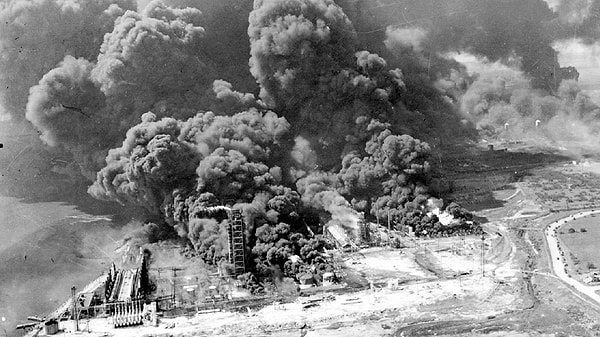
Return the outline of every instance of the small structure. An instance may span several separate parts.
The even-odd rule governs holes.
[[[143,324],[143,304],[140,300],[136,300],[138,301],[123,303],[119,303],[116,307],[115,305],[115,310],[112,316],[112,321],[114,328],[119,328],[139,325]]]
[[[398,288],[399,284],[399,279],[395,278],[395,279],[388,280],[387,285],[388,289],[392,290],[396,290]]]
[[[359,218],[358,225],[360,233],[360,239],[361,243],[365,245],[369,245],[371,242],[371,231],[370,224],[364,220],[364,216],[361,212],[361,217]]]
[[[488,146],[488,151],[494,151],[494,145],[492,144],[488,144],[487,148]]]
[[[53,335],[57,333],[58,333],[59,329],[58,325],[58,321],[57,321],[53,319],[46,321],[44,324],[44,331],[46,335]]]
[[[597,271],[598,270],[590,272],[590,273],[584,280],[585,283],[589,284],[596,283],[600,282],[600,276]]]
[[[322,286],[333,286],[336,280],[335,274],[332,272],[327,272],[323,273],[323,279]]]

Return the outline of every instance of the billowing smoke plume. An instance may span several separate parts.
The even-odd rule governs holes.
[[[155,115],[151,113],[142,115],[142,123],[129,130],[126,138],[121,147],[110,151],[106,161],[107,166],[99,172],[96,182],[90,188],[90,192],[94,197],[118,201],[122,203],[130,202],[145,207],[151,212],[158,212],[163,200],[171,190],[188,181],[194,175],[199,159],[189,144],[178,139],[180,135],[181,123],[175,119],[167,118],[157,121]]]
[[[597,100],[597,94],[590,98],[585,93],[585,86],[576,85],[580,73],[569,64],[561,65],[558,61],[559,52],[574,44],[585,49],[585,43],[595,43],[587,49],[596,48],[599,6],[596,1],[486,1],[453,0],[444,2],[400,1],[379,2],[359,1],[339,1],[355,25],[359,42],[386,58],[389,65],[402,69],[407,90],[404,102],[411,111],[419,110],[419,118],[407,118],[410,126],[409,133],[429,142],[436,148],[440,144],[420,131],[427,128],[441,130],[436,122],[446,118],[448,126],[453,120],[438,111],[454,111],[478,127],[482,136],[497,139],[536,139],[560,143],[561,148],[570,142],[580,147],[587,138],[593,144],[596,127],[595,117],[597,109],[592,100]],[[441,91],[449,104],[436,102],[436,91]],[[457,53],[474,55],[475,61],[453,56]],[[586,70],[585,75],[589,84],[597,82],[597,74],[590,79]],[[574,39],[578,39],[559,43],[555,39]]]
[[[600,109],[587,95],[583,93],[576,80],[563,80],[555,95],[549,95],[543,91],[533,89],[529,80],[521,71],[498,63],[491,63],[472,59],[470,69],[478,75],[461,98],[461,106],[485,137],[495,139],[509,139],[553,142],[557,145],[572,150],[576,148],[592,148],[597,140],[595,135],[600,128],[598,121]]]
[[[107,122],[103,122],[97,117],[97,112],[107,110],[103,95],[89,77],[93,65],[83,58],[77,59],[67,55],[63,62],[46,74],[37,85],[31,88],[26,117],[40,132],[42,141],[51,146],[60,146],[68,148],[75,158],[80,167],[80,172],[86,176],[93,176],[105,154],[105,149],[113,145],[110,136],[119,137],[118,131]]]
[[[403,32],[410,29],[427,33],[427,38],[419,43],[432,67],[437,61],[434,54],[441,54],[452,51],[464,51],[487,58],[491,62],[515,59],[527,76],[531,77],[533,87],[549,91],[556,90],[561,81],[560,66],[557,60],[557,53],[552,47],[554,30],[549,29],[556,15],[543,0],[522,1],[518,0],[503,1],[487,0],[453,0],[441,2],[405,1],[380,2],[376,1],[339,1],[358,28],[361,38],[374,50],[378,52],[384,47],[377,41],[384,41],[383,35],[387,31]]]
[[[157,104],[168,107],[174,105],[178,107],[195,106],[199,104],[199,99],[209,83],[211,67],[198,54],[203,49],[202,40],[205,31],[200,25],[201,11],[192,8],[174,9],[167,7],[158,2],[153,2],[147,6],[141,14],[131,11],[127,12],[116,21],[113,31],[105,37],[97,63],[92,72],[92,77],[112,103],[123,104],[118,108],[136,111],[145,111]]]
[[[301,194],[303,203],[312,207],[320,211],[325,211],[331,217],[327,225],[336,225],[341,226],[355,234],[358,230],[358,221],[359,219],[357,211],[353,209],[348,201],[335,189],[337,184],[337,176],[325,173],[314,173],[304,178],[300,179],[297,183],[298,190]]]
[[[31,89],[26,116],[42,134],[42,139],[50,146],[60,145],[69,151],[82,168],[83,173],[89,176],[99,169],[108,148],[113,147],[126,131],[137,122],[142,114],[150,110],[161,116],[168,115],[186,118],[194,115],[202,106],[202,102],[211,86],[213,76],[209,60],[202,59],[199,53],[203,49],[202,40],[205,31],[199,24],[200,11],[195,9],[172,9],[158,2],[151,2],[142,14],[129,10],[116,20],[112,32],[105,35],[97,60],[76,59],[68,55],[57,67],[46,74],[39,83]],[[227,97],[222,84],[217,89],[221,96]]]
[[[25,117],[38,129],[45,144],[67,151],[85,176],[94,181],[88,192],[99,199],[144,207],[154,232],[182,238],[194,253],[210,264],[222,265],[225,258],[226,222],[234,210],[241,210],[247,224],[247,252],[252,255],[251,270],[265,274],[277,269],[292,276],[308,264],[322,265],[318,252],[325,245],[318,235],[323,224],[340,226],[355,233],[360,210],[371,220],[376,216],[404,224],[418,218],[421,224],[436,224],[435,219],[425,216],[429,193],[431,141],[434,147],[473,136],[473,130],[459,113],[459,101],[475,78],[445,52],[454,48],[446,43],[437,47],[435,24],[385,28],[376,43],[366,44],[360,32],[366,23],[358,20],[359,32],[341,7],[331,0],[256,0],[253,7],[230,0],[217,3],[170,0],[174,7],[152,0],[138,13],[125,6],[106,26],[103,42],[98,42],[93,53],[64,52],[31,85]],[[515,47],[513,52],[496,54],[492,59],[504,59],[522,51]],[[231,29],[223,29],[223,18],[231,12]],[[239,41],[241,29],[248,34],[243,45],[226,41]]]
[[[352,197],[352,203],[356,209],[367,211],[380,218],[401,218],[408,209],[415,209],[426,201],[428,176],[430,168],[428,160],[430,151],[429,145],[407,135],[394,135],[387,129],[382,131],[366,143],[365,151],[369,155],[362,157],[354,153],[348,154],[343,161],[343,167],[339,174],[343,185],[342,190],[344,194]]]
[[[341,226],[355,235],[360,211],[397,220],[410,210],[418,210],[428,199],[429,149],[427,144],[401,132],[412,128],[404,123],[415,116],[405,105],[407,89],[400,69],[390,68],[381,56],[359,49],[353,27],[341,9],[331,0],[301,0],[285,2],[257,0],[250,16],[250,70],[260,88],[259,96],[236,91],[233,85],[222,80],[212,81],[212,98],[192,100],[178,94],[178,86],[199,94],[189,83],[205,83],[207,77],[182,78],[182,83],[167,85],[164,103],[144,107],[154,112],[141,115],[142,122],[130,129],[121,147],[112,149],[89,192],[98,198],[145,206],[154,217],[161,217],[209,263],[221,264],[225,256],[223,222],[231,217],[231,209],[241,209],[248,226],[248,250],[254,257],[253,269],[263,274],[274,267],[292,274],[299,266],[286,263],[291,255],[297,255],[307,263],[320,263],[314,251],[324,247],[320,239],[305,239],[307,234],[320,231],[319,222]],[[110,39],[117,33],[108,36],[97,64],[91,67],[92,81],[109,102],[122,102],[132,81],[146,72],[119,61],[126,52],[109,52]],[[147,76],[157,76],[152,80],[140,81],[146,91],[159,98],[162,92],[153,86],[168,80],[175,70],[168,68]],[[161,7],[149,13],[166,12],[184,22],[195,15],[195,10],[170,10]],[[186,120],[180,120],[182,107],[213,112],[198,112]],[[117,23],[115,31],[129,18],[144,20],[129,11]],[[444,101],[443,95],[430,80],[434,100]],[[419,41],[411,40],[403,44],[419,51]],[[139,111],[134,100],[124,106],[131,110]],[[160,16],[162,21],[169,22],[169,16]],[[173,49],[188,47],[176,44]]]
[[[129,130],[126,139],[121,147],[110,151],[106,160],[107,166],[99,172],[96,182],[90,188],[90,193],[99,198],[137,204],[156,214],[162,214],[167,222],[190,241],[209,262],[224,258],[223,251],[215,248],[216,242],[221,242],[224,234],[213,218],[224,221],[228,215],[214,216],[206,212],[206,208],[227,204],[242,210],[250,227],[249,232],[254,233],[254,224],[273,223],[286,218],[297,208],[299,197],[296,192],[282,185],[282,169],[271,162],[273,153],[277,152],[281,141],[288,131],[289,125],[285,119],[278,117],[272,112],[265,112],[251,109],[231,116],[217,116],[211,112],[200,113],[186,121],[179,121],[172,118],[158,119],[152,112],[142,115],[142,123]]]
[[[201,113],[184,122],[169,118],[158,120],[154,114],[148,113],[142,116],[142,123],[129,130],[122,147],[110,151],[106,161],[108,165],[98,173],[98,178],[89,191],[96,196],[127,202],[132,195],[136,197],[135,203],[146,205],[151,210],[158,211],[164,200],[175,190],[181,190],[203,196],[205,200],[220,201],[234,198],[250,202],[257,192],[263,191],[267,192],[276,191],[276,187],[269,186],[281,181],[280,168],[267,165],[272,149],[286,132],[289,126],[287,122],[271,113],[263,114],[255,109],[229,117],[216,116],[212,113]]]
[[[389,69],[384,59],[377,55],[358,49],[356,37],[353,26],[342,10],[332,1],[294,1],[286,2],[265,0],[255,2],[255,9],[250,16],[249,32],[251,45],[251,71],[261,88],[260,96],[269,107],[286,118],[291,123],[293,132],[310,141],[318,159],[317,164],[328,169],[338,164],[340,158],[344,153],[361,147],[370,136],[366,128],[371,119],[387,120],[402,112],[402,107],[398,105],[403,89],[402,72],[398,69]]]
[[[23,120],[29,88],[36,84],[44,74],[56,66],[67,55],[92,61],[99,53],[104,34],[113,30],[113,22],[127,10],[136,8],[135,1],[125,0],[80,0],[66,1],[44,0],[12,0],[14,1],[0,3],[0,86],[0,119],[13,118],[17,120]]]

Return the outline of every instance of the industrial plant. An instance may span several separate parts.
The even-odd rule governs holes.
[[[367,336],[600,336],[598,227],[600,96],[597,48],[600,42],[600,0],[253,0],[1,0],[0,5],[0,285],[0,330],[8,337],[51,335],[103,337],[196,336],[360,337]]]
[[[51,335],[67,331],[91,331],[90,325],[102,320],[104,329],[119,329],[140,326],[158,327],[164,319],[180,316],[192,316],[224,311],[240,311],[258,309],[276,303],[281,306],[301,298],[321,298],[304,300],[303,308],[310,308],[322,301],[325,295],[352,293],[377,286],[397,290],[400,280],[391,274],[381,278],[369,278],[349,276],[348,259],[359,260],[372,253],[413,251],[417,253],[425,244],[422,239],[417,238],[411,226],[401,227],[365,221],[364,215],[359,215],[356,230],[350,231],[338,225],[323,226],[323,237],[328,247],[319,254],[333,268],[328,271],[310,269],[301,271],[285,285],[276,286],[257,292],[250,291],[248,280],[263,288],[267,286],[247,271],[246,237],[247,228],[241,211],[223,206],[202,208],[202,215],[225,219],[221,224],[227,228],[227,254],[226,269],[219,268],[212,274],[193,274],[199,270],[194,265],[153,267],[149,262],[149,254],[140,247],[137,254],[131,254],[135,250],[128,246],[120,268],[114,263],[96,279],[82,289],[71,288],[71,297],[55,311],[43,317],[30,316],[31,323],[20,324],[17,328],[37,334]],[[469,247],[465,242],[473,241],[474,235],[465,238],[461,236],[460,252],[453,243],[453,252],[459,255],[476,248],[475,243]],[[288,261],[296,262],[301,258],[293,254]],[[466,272],[456,272],[451,277],[455,277]],[[292,285],[294,289],[277,289]],[[458,223],[458,218],[451,221]]]

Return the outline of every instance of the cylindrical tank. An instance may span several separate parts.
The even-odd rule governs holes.
[[[45,334],[48,335],[53,335],[57,333],[58,333],[58,321],[51,319],[53,320],[49,320],[44,323]]]

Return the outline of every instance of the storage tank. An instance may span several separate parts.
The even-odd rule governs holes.
[[[49,320],[44,323],[45,334],[48,335],[53,335],[57,333],[58,333],[58,321],[51,319],[53,320]]]

